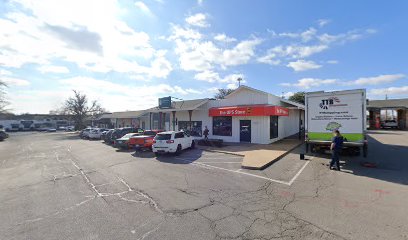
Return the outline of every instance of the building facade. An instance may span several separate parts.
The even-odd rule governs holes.
[[[135,112],[122,113],[122,116],[127,116],[127,118],[113,118],[117,127],[134,126],[138,126],[144,129],[181,130],[187,130],[191,132],[191,135],[200,139],[206,126],[209,130],[209,139],[221,139],[226,142],[246,142],[262,144],[268,144],[301,132],[304,120],[304,105],[292,102],[262,91],[245,86],[241,86],[223,99],[200,99],[181,101],[175,101],[165,108],[157,107]],[[138,124],[133,125],[130,119],[134,119]],[[118,114],[113,113],[112,116],[118,116]]]

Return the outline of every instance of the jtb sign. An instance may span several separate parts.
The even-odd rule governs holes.
[[[260,105],[253,105],[251,106],[241,106],[225,107],[213,108],[209,109],[209,116],[289,116],[289,110],[286,108],[278,106]]]

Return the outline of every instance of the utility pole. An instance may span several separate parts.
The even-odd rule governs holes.
[[[239,88],[241,85],[241,81],[243,80],[240,76],[237,80],[239,84]]]

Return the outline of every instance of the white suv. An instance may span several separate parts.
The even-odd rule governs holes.
[[[176,155],[180,154],[182,150],[189,148],[194,148],[195,144],[194,140],[191,136],[186,133],[182,131],[169,131],[167,132],[162,132],[157,134],[154,139],[152,147],[152,151],[154,152],[156,156],[160,154],[161,153],[175,153]]]

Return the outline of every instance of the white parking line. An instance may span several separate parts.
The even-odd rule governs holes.
[[[306,161],[306,162],[302,167],[289,182],[279,180],[266,177],[241,171],[243,169],[233,170],[220,167],[214,166],[200,162],[196,162],[185,159],[184,158],[176,157],[175,159],[190,163],[190,164],[206,168],[211,168],[230,172],[250,176],[257,178],[264,179],[269,181],[278,183],[290,186],[298,178],[301,173],[306,167],[310,161]],[[311,160],[313,157],[309,159]]]
[[[298,178],[301,173],[306,167],[309,163],[311,161],[306,161],[306,162],[302,167],[291,180],[290,180],[288,185],[292,185],[293,182]]]
[[[197,163],[221,163],[228,164],[229,163],[242,164],[242,162],[210,162],[200,161]]]

